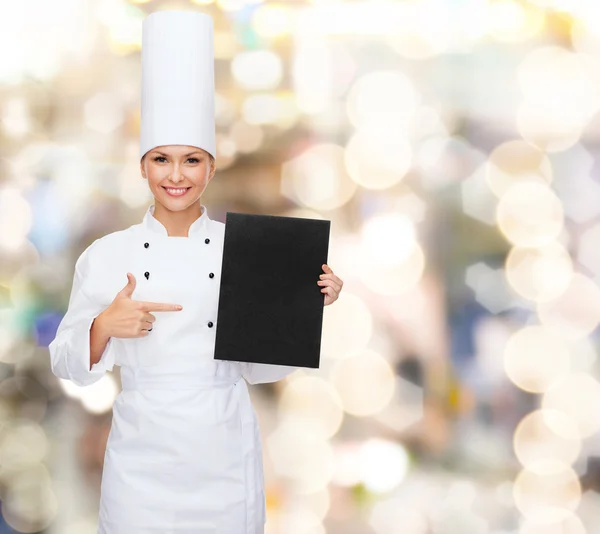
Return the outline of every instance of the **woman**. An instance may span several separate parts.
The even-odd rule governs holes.
[[[150,65],[159,64],[168,87],[157,103],[160,89],[154,84],[151,97],[142,100],[142,133],[140,169],[155,199],[140,223],[97,239],[78,257],[68,309],[49,348],[53,374],[82,386],[96,382],[116,364],[121,366],[122,390],[116,398],[104,461],[98,534],[262,534],[266,517],[261,441],[256,416],[245,385],[276,381],[294,372],[294,367],[214,360],[214,347],[223,243],[225,224],[211,220],[200,198],[215,173],[214,125],[210,127],[212,108],[206,92],[198,102],[182,93],[199,80],[188,78],[203,72],[202,81],[210,77],[210,71],[184,64],[194,60],[194,45],[212,34],[212,20],[201,13],[166,11],[151,14],[143,23],[144,40],[157,28],[154,54],[180,45],[185,51],[183,63],[145,62],[146,82]],[[336,301],[343,283],[326,264],[318,284],[324,294],[325,306]],[[172,99],[187,96],[189,107],[179,113]],[[165,73],[166,65],[176,70]]]

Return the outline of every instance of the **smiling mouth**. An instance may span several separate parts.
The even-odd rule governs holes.
[[[186,193],[192,187],[180,188],[168,188],[164,186],[160,186],[171,196],[180,196]],[[178,190],[179,192],[172,193],[168,190],[170,189],[176,191]]]

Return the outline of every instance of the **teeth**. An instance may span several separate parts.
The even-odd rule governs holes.
[[[178,189],[174,189],[164,188],[170,193],[176,194],[181,193],[183,193],[188,188]]]

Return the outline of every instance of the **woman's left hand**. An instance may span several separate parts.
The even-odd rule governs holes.
[[[320,274],[320,279],[317,284],[325,287],[321,288],[321,292],[325,293],[325,299],[324,304],[325,306],[331,304],[337,300],[343,285],[343,281],[335,275],[329,266],[325,264],[322,265],[325,274]]]

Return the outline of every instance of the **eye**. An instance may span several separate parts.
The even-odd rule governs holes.
[[[153,158],[154,161],[158,161],[160,159],[166,159],[162,156],[157,156]]]
[[[188,161],[193,160],[195,161],[193,162],[197,162],[195,163],[199,162],[199,159],[194,157],[192,157],[188,158]]]

